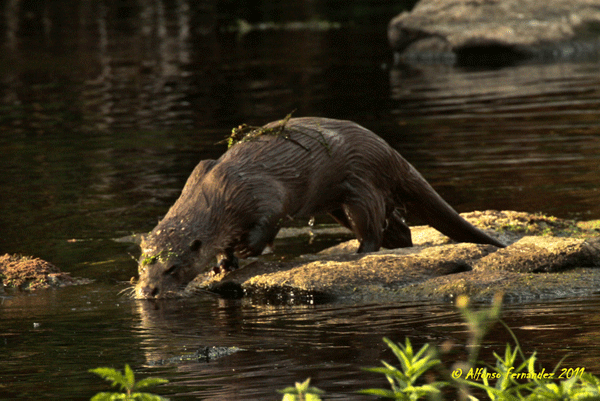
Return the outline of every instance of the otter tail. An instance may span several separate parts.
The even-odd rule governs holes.
[[[431,186],[412,165],[403,160],[407,165],[405,171],[409,171],[402,179],[400,188],[395,191],[399,202],[405,206],[408,214],[416,216],[445,235],[459,242],[467,242],[483,244],[490,244],[499,247],[506,247],[504,244],[475,227],[459,215]]]

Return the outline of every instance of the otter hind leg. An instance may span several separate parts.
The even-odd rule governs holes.
[[[346,216],[346,220],[355,234],[360,244],[357,253],[364,253],[377,251],[380,249],[382,241],[382,226],[381,222],[383,219],[375,218],[374,215],[377,215],[376,211],[372,210],[353,204],[349,204],[347,205],[343,205],[343,209]]]
[[[413,245],[410,228],[406,224],[402,216],[396,208],[387,220],[387,225],[384,230],[383,237],[382,246],[389,249],[408,247],[412,247]]]

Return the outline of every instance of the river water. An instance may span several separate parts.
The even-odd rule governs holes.
[[[497,209],[539,212],[581,220],[600,219],[600,80],[598,59],[519,65],[494,70],[440,66],[393,67],[385,36],[385,23],[401,9],[387,6],[382,1],[364,1],[333,8],[322,2],[281,1],[263,9],[208,2],[180,2],[121,2],[118,6],[97,2],[8,2],[2,15],[3,54],[0,61],[0,252],[40,256],[76,276],[95,279],[92,285],[25,294],[10,293],[0,299],[0,399],[86,399],[109,386],[86,370],[101,366],[121,368],[128,362],[140,377],[161,376],[172,382],[156,391],[173,399],[244,400],[280,399],[277,390],[309,377],[333,399],[371,399],[353,394],[361,388],[388,385],[383,379],[359,369],[394,359],[381,340],[384,335],[401,342],[408,335],[416,345],[449,341],[464,345],[468,335],[454,306],[448,303],[417,303],[357,305],[271,305],[243,300],[225,300],[206,293],[193,300],[150,303],[132,300],[118,294],[136,272],[137,247],[114,239],[150,230],[178,196],[186,178],[200,159],[219,156],[226,148],[216,144],[240,123],[258,125],[293,114],[351,119],[380,134],[421,172],[457,211]],[[600,296],[593,294],[583,298],[505,306],[504,318],[529,353],[537,350],[541,368],[550,370],[565,356],[563,366],[600,374],[598,342]],[[154,366],[152,362],[213,346],[239,346],[241,352],[209,362]],[[491,353],[503,353],[510,336],[499,327],[485,344],[483,357],[492,364]],[[318,251],[323,242],[308,243],[280,242],[277,252],[293,254]]]

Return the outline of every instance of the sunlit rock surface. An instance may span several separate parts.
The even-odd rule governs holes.
[[[274,299],[285,302],[362,302],[427,299],[445,300],[465,293],[477,300],[490,300],[496,292],[503,292],[508,301],[520,301],[585,295],[595,293],[600,280],[600,221],[578,222],[540,215],[508,211],[487,211],[461,214],[472,223],[509,245],[504,250],[488,245],[456,243],[428,226],[412,227],[415,246],[360,255],[354,253],[358,244],[353,240],[328,249],[317,255],[305,255],[292,261],[283,262],[256,260],[242,268],[226,275],[200,276],[187,287],[186,294],[209,290],[228,296],[247,297],[255,300]]]

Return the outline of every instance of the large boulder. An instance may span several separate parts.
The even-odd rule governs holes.
[[[556,59],[569,59],[597,53],[600,49],[600,3],[595,0],[420,0],[412,11],[402,13],[390,21],[388,28],[388,39],[397,56],[407,61],[440,61],[465,65],[504,65],[527,58]]]
[[[578,222],[546,216],[510,211],[488,211],[462,214],[472,223],[510,245],[502,249],[489,245],[461,243],[457,244],[430,227],[412,227],[415,247],[381,251],[368,254],[355,254],[357,241],[350,241],[315,255],[305,255],[290,262],[255,260],[244,267],[226,275],[199,277],[187,286],[186,295],[208,290],[228,296],[245,296],[254,300],[288,302],[316,302],[320,300],[350,302],[380,302],[425,299],[443,300],[466,294],[477,300],[491,300],[495,292],[502,292],[508,300],[514,301],[582,295],[596,292],[600,279],[600,222]]]

